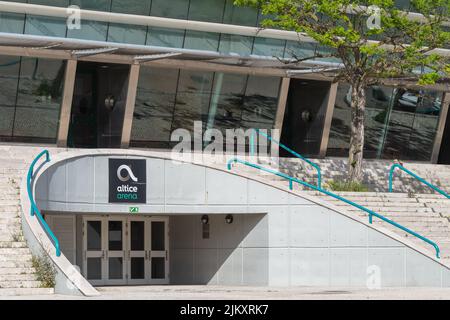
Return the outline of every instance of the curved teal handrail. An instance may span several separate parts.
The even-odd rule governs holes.
[[[432,184],[428,182],[416,174],[407,169],[401,165],[399,164],[393,164],[390,170],[389,179],[389,192],[393,192],[393,175],[396,168],[398,168],[403,171],[407,173],[413,177],[420,182],[426,185],[434,190],[439,193],[450,199],[450,195],[445,192]]]
[[[276,175],[289,180],[289,187],[292,191],[293,187],[293,182],[294,182],[332,197],[364,211],[369,214],[369,223],[373,223],[373,216],[374,216],[404,231],[418,238],[431,245],[435,248],[436,252],[436,257],[440,259],[440,251],[439,247],[436,243],[421,235],[379,214],[365,207],[329,191],[305,182],[275,170],[270,169],[236,158],[229,160],[227,166],[230,171],[232,167],[232,163],[239,163]]]
[[[296,157],[304,161],[313,167],[317,170],[318,178],[318,187],[321,188],[322,180],[322,178],[320,166],[308,159],[293,150],[280,142],[274,139],[268,135],[262,132],[258,129],[253,129],[260,135],[261,135],[270,141],[277,144],[282,148],[290,153]],[[250,140],[250,152],[253,156],[254,152],[254,139],[253,135],[251,135]]]
[[[60,256],[61,254],[59,241],[43,218],[41,213],[37,206],[32,193],[32,183],[34,168],[37,162],[42,156],[46,156],[45,162],[50,162],[50,156],[48,150],[45,150],[38,154],[31,164],[28,171],[27,178],[27,191],[31,206],[31,211],[30,213],[33,217],[36,213],[36,216],[47,233],[52,239],[56,250],[56,256]]]

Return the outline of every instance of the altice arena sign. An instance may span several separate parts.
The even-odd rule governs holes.
[[[115,159],[109,158],[109,203],[146,203],[146,163],[145,159]]]

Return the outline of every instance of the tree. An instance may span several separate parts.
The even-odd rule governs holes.
[[[305,60],[328,57],[337,57],[341,62],[341,67],[333,71],[334,81],[347,81],[351,86],[351,106],[352,112],[348,182],[362,182],[362,165],[364,141],[364,118],[366,99],[365,89],[369,86],[377,84],[384,78],[407,81],[412,81],[416,84],[427,85],[447,81],[450,73],[449,56],[438,52],[437,48],[448,48],[450,43],[449,21],[450,7],[450,0],[411,0],[410,11],[400,10],[395,5],[395,0],[235,0],[235,5],[259,7],[265,17],[261,25],[264,28],[276,28],[293,31],[307,36],[320,45],[330,48],[331,53],[326,55],[317,54],[311,57],[300,57],[294,56],[285,63],[296,65]],[[421,17],[410,13],[420,13]],[[320,72],[331,72],[331,70],[323,70]]]

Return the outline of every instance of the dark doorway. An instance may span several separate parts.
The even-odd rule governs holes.
[[[127,65],[84,62],[78,62],[76,76],[72,106],[68,140],[68,147],[85,148],[119,148],[121,144],[121,140],[123,123],[127,92],[127,86],[130,67]]]
[[[321,142],[330,86],[329,82],[298,79],[292,79],[290,85],[281,138],[281,142],[297,152],[305,156],[318,156],[320,151],[320,146]],[[293,156],[280,148],[280,156],[285,157],[291,157]]]
[[[442,140],[438,163],[443,164],[450,165],[450,112],[448,112],[446,121],[446,125],[444,131]],[[443,110],[443,105],[442,108]]]

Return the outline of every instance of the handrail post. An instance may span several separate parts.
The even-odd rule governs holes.
[[[255,153],[255,145],[254,147],[255,139],[255,130],[257,129],[253,129],[252,131],[251,129],[250,138],[250,156],[253,157]]]
[[[289,186],[290,190],[293,190],[293,182],[291,178],[289,181]]]

